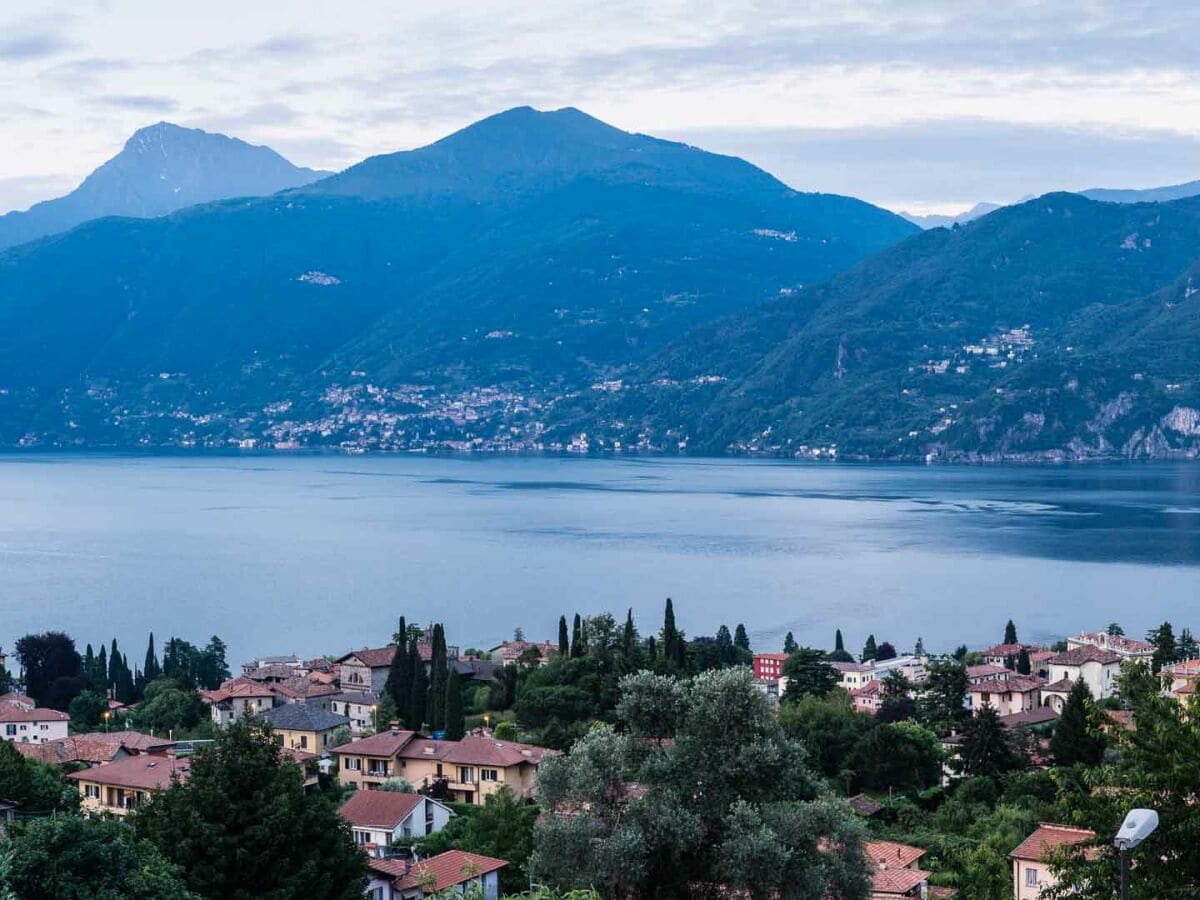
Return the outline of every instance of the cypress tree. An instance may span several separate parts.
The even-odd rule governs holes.
[[[790,655],[796,653],[799,648],[792,632],[788,631],[785,637],[783,645],[783,652]]]
[[[113,637],[109,653],[108,662],[108,670],[107,675],[109,684],[115,688],[120,677],[121,667],[121,656],[118,647],[117,640]]]
[[[443,626],[437,623],[433,629],[432,653],[430,679],[427,697],[427,719],[431,730],[442,730],[445,726],[445,702],[447,675],[447,653]]]
[[[161,673],[155,650],[154,636],[151,631],[149,638],[146,654],[143,667],[143,673],[146,682],[150,682],[158,678]]]
[[[1018,639],[1016,629],[1014,622],[1010,619],[1006,622],[1003,644],[1018,644]]]
[[[626,661],[631,661],[634,655],[636,643],[636,630],[632,615],[632,608],[627,609],[627,618],[624,627],[622,639],[622,651]]]
[[[574,617],[571,641],[569,651],[571,658],[580,658],[583,654],[582,622],[580,614],[576,613]]]
[[[744,624],[740,623],[736,626],[734,637],[734,642],[735,646],[746,651],[750,651],[750,644]]]
[[[861,661],[865,663],[876,659],[877,649],[874,634],[868,636],[862,652]]]
[[[108,673],[107,652],[105,647],[102,643],[95,664],[95,668],[94,687],[106,696],[109,688]]]
[[[715,639],[715,648],[717,652],[719,665],[724,666],[732,665],[736,660],[736,650],[733,639],[726,625],[722,624],[717,631]]]
[[[1031,661],[1027,649],[1022,647],[1017,658],[1016,666],[1016,670],[1019,674],[1028,675],[1031,673]]]
[[[1098,713],[1086,682],[1081,679],[1076,682],[1069,695],[1050,742],[1050,748],[1056,763],[1063,766],[1081,765],[1097,765],[1102,761],[1105,743],[1098,721]]]
[[[421,728],[426,714],[428,687],[428,679],[426,674],[425,665],[420,655],[418,642],[414,639],[410,644],[409,657],[411,668],[411,693],[404,721],[405,728],[416,731]]]
[[[839,651],[844,652],[844,645],[842,633],[839,628],[835,632],[835,651]]]
[[[1171,623],[1167,621],[1147,635],[1147,640],[1155,647],[1152,659],[1152,670],[1157,673],[1166,665],[1176,661],[1177,648]]]
[[[461,740],[465,734],[465,717],[463,705],[461,681],[457,672],[451,671],[446,680],[446,691],[444,704],[445,714],[445,727],[447,740]]]
[[[647,654],[650,666],[652,669],[657,661],[658,653],[657,643],[654,637],[650,636],[647,640]]]
[[[664,615],[664,623],[661,638],[664,658],[670,661],[675,661],[677,654],[675,644],[680,640],[676,624],[672,600],[669,596],[666,600]]]
[[[96,677],[96,661],[92,646],[89,642],[86,647],[83,668],[83,672],[85,677],[92,683],[93,687],[98,686],[98,681]]]
[[[558,652],[561,657],[566,657],[569,653],[569,645],[568,632],[565,615],[560,616],[558,634]]]
[[[406,641],[402,640],[397,645],[390,665],[388,677],[384,687],[384,693],[390,697],[400,719],[405,722],[408,718],[408,705],[411,699],[411,674],[412,668],[408,653]],[[398,626],[397,635],[405,635],[407,631],[405,616],[400,616]]]

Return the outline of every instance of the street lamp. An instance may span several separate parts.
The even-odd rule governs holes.
[[[1157,812],[1150,809],[1133,809],[1127,815],[1113,842],[1120,855],[1121,889],[1121,900],[1128,900],[1129,894],[1128,882],[1129,852],[1140,844],[1157,828],[1159,820]]]
[[[487,732],[490,722],[490,718],[488,714],[484,713],[483,717],[483,721],[484,731]]]
[[[379,730],[378,725],[378,705],[372,705],[371,709],[373,718],[374,730],[377,734]]]
[[[106,710],[102,713],[102,717],[104,721],[105,729],[106,734],[109,729],[109,720],[111,716],[111,711]]]

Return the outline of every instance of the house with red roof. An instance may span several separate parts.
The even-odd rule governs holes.
[[[496,739],[486,735],[470,735],[459,741],[432,740],[400,728],[395,722],[385,731],[333,748],[330,752],[338,761],[340,783],[366,790],[376,789],[387,778],[402,777],[421,790],[441,781],[448,793],[448,800],[480,804],[489,795],[507,784],[517,797],[528,798],[534,793],[536,768],[545,756],[554,752],[541,747]]]
[[[110,732],[89,732],[40,743],[18,743],[16,748],[25,756],[47,764],[63,766],[71,765],[96,766],[147,753],[166,753],[173,745],[172,741],[132,731],[119,730]]]
[[[1066,639],[1067,651],[1087,646],[1091,646],[1114,653],[1123,660],[1132,660],[1149,664],[1154,654],[1154,646],[1147,641],[1128,637],[1123,635],[1111,635],[1104,631],[1082,633]]]
[[[10,692],[0,696],[0,738],[13,743],[40,743],[67,737],[69,716],[57,710],[37,707],[34,700],[24,695]]]
[[[536,642],[521,640],[505,641],[490,650],[492,660],[501,665],[514,665],[526,654],[531,650],[536,650],[538,657],[538,665],[543,665],[558,653],[558,645],[550,641]]]
[[[864,851],[868,861],[870,876],[872,881],[871,900],[890,900],[894,898],[925,897],[928,886],[929,873],[918,868],[918,862],[927,854],[923,848],[887,841],[869,841],[864,844]]]
[[[223,727],[228,725],[245,715],[255,716],[261,712],[270,709],[287,701],[271,684],[242,677],[226,681],[216,690],[201,692],[201,699],[210,706],[212,720],[215,725]]]
[[[884,695],[882,682],[878,680],[870,680],[859,688],[853,688],[849,690],[852,706],[855,711],[873,714],[883,705]]]
[[[506,861],[458,850],[451,850],[415,863],[401,859],[370,860],[370,878],[366,895],[369,900],[421,900],[429,895],[462,894],[477,884],[485,900],[496,900],[500,895],[498,871],[508,865]]]
[[[1071,847],[1095,841],[1096,833],[1090,830],[1042,822],[1036,830],[1010,853],[1013,877],[1013,900],[1039,900],[1045,890],[1057,885],[1058,881],[1051,870],[1051,859],[1055,853],[1065,847]]]
[[[167,755],[145,754],[130,757],[69,774],[67,778],[77,783],[82,797],[82,807],[90,813],[107,813],[122,816],[139,804],[147,801],[153,794],[170,787],[174,780],[185,780],[190,770],[190,760]]]
[[[390,857],[392,845],[407,844],[410,838],[427,836],[445,827],[453,814],[444,804],[420,794],[373,790],[356,792],[339,808],[339,815],[350,825],[355,843],[361,847],[372,857]]]
[[[1116,690],[1121,664],[1127,658],[1111,650],[1088,644],[1083,644],[1048,658],[1046,664],[1050,671],[1050,683],[1068,680],[1072,682],[1083,680],[1088,686],[1094,699],[1099,700],[1112,696]]]
[[[968,686],[968,704],[973,714],[977,714],[982,709],[989,706],[997,710],[999,715],[1006,716],[1029,711],[1037,707],[1040,702],[1040,691],[1045,682],[1039,676],[1010,673],[1008,678],[990,681],[986,680]]]
[[[349,652],[335,661],[339,668],[341,689],[368,691],[382,695],[397,647],[394,643],[380,648],[365,648]],[[418,651],[427,668],[432,659],[432,634],[427,631],[425,640],[418,642]],[[458,646],[447,645],[446,654],[448,662],[457,660],[459,656]]]

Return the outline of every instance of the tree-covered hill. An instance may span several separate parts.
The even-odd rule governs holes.
[[[829,281],[697,329],[624,378],[622,390],[564,412],[564,429],[588,430],[593,442],[614,440],[706,452],[837,453],[842,456],[1016,458],[1165,455],[1194,452],[1198,445],[1200,344],[1190,338],[1199,327],[1200,198],[1161,204],[1120,205],[1096,202],[1071,194],[1052,194],[992,214],[966,226],[929,231],[879,253]]]

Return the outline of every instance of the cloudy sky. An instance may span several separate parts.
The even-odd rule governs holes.
[[[895,209],[950,212],[982,200],[1007,201],[1053,189],[1153,186],[1200,179],[1200,5],[1191,0],[1045,0],[932,0],[655,2],[646,0],[398,3],[391,0],[218,0],[187,4],[138,0],[3,0],[0,11],[0,212],[62,193],[117,150],[133,129],[162,119],[224,132],[272,146],[299,164],[336,170],[371,154],[420,145],[487,114],[522,103],[549,109],[572,104],[625,129],[667,136],[748,158],[800,189],[852,194]]]

